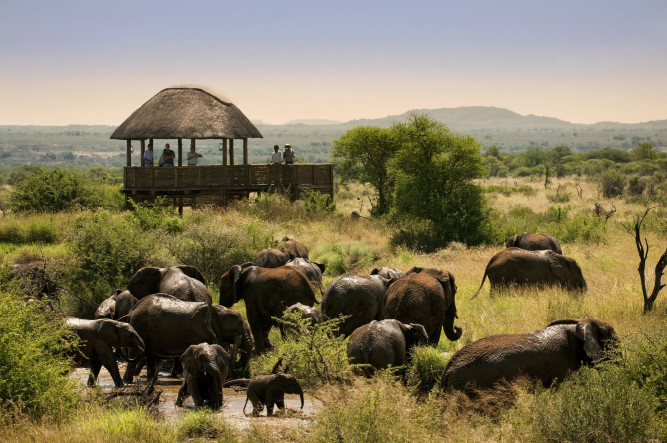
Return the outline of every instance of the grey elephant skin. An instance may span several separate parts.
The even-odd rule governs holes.
[[[295,257],[303,258],[307,260],[309,259],[309,252],[307,247],[293,238],[285,236],[281,241],[276,241],[274,247],[281,249],[284,249],[290,252],[293,257],[291,258],[297,258]]]
[[[387,288],[395,281],[376,275],[362,276],[351,273],[346,273],[333,281],[326,290],[322,298],[321,309],[326,318],[332,319],[341,316],[349,316],[339,325],[339,330],[342,335],[348,336],[357,328],[374,320],[381,320],[385,318],[385,299]]]
[[[145,344],[147,372],[149,379],[154,375],[158,359],[180,357],[190,345],[204,343],[217,344],[217,338],[211,326],[213,308],[209,303],[184,301],[167,294],[153,294],[141,299],[130,313],[128,321],[142,338]],[[136,369],[136,364],[129,362],[124,377],[125,381],[131,381]]]
[[[320,294],[323,294],[324,290],[322,282],[322,276],[326,269],[326,265],[318,262],[311,262],[304,258],[297,257],[285,263],[285,266],[290,266],[295,268],[304,273],[313,286],[319,290]]]
[[[375,268],[371,271],[370,275],[379,275],[384,278],[391,279],[395,281],[407,275],[402,271],[396,268],[383,267],[381,268]]]
[[[371,367],[364,369],[364,374],[370,376],[374,370],[384,369],[390,366],[397,367],[405,365],[408,359],[408,354],[415,345],[428,343],[428,336],[424,327],[418,323],[406,324],[394,319],[386,319],[379,321],[374,320],[354,330],[350,336],[347,348],[348,361],[352,364],[367,364]]]
[[[273,248],[267,248],[257,253],[253,260],[254,265],[267,268],[276,268],[284,265],[294,257],[288,250]]]
[[[226,380],[232,357],[220,345],[203,343],[202,344],[192,345],[187,348],[180,358],[183,369],[183,384],[179,390],[175,406],[182,406],[185,399],[191,394],[195,407],[207,406],[215,411],[223,405],[223,384]]]
[[[109,319],[99,319],[91,320],[68,317],[66,321],[67,327],[78,335],[81,340],[81,345],[78,352],[90,362],[91,374],[88,380],[88,385],[94,385],[102,366],[106,368],[113,380],[116,387],[123,387],[124,383],[120,375],[113,348],[134,348],[139,352],[136,358],[140,360],[145,350],[144,341],[131,325]]]
[[[274,323],[272,317],[281,317],[286,306],[301,303],[308,306],[313,306],[317,301],[313,287],[303,273],[292,267],[266,268],[245,264],[232,266],[226,273],[221,276],[220,285],[220,304],[226,307],[231,307],[235,303],[241,300],[245,301],[247,317],[255,343],[255,348],[258,353],[263,353],[272,346],[268,338],[270,330]]]
[[[503,334],[486,337],[468,344],[455,353],[447,364],[442,377],[441,386],[448,390],[471,391],[490,388],[502,380],[511,381],[524,375],[539,382],[546,387],[563,380],[583,365],[591,365],[601,360],[619,341],[613,326],[596,319],[586,318],[581,320],[573,319],[566,319],[554,321],[541,330],[520,334]]]
[[[301,402],[301,409],[303,409],[304,403],[304,397],[302,389],[297,380],[290,374],[278,372],[274,374],[254,376],[249,382],[246,390],[247,395],[243,410],[244,416],[247,404],[249,399],[253,407],[252,416],[259,416],[266,405],[267,416],[273,416],[274,404],[278,409],[285,410],[284,394],[299,394]]]
[[[213,305],[211,325],[219,344],[226,344],[230,345],[234,344],[237,336],[241,337],[238,351],[239,357],[237,368],[245,373],[248,369],[249,361],[254,347],[254,343],[249,325],[238,311],[219,305]]]
[[[188,301],[206,302],[210,304],[212,301],[211,296],[206,286],[206,282],[200,271],[194,266],[182,265],[181,266],[162,268],[156,267],[145,267],[138,270],[128,284],[127,288],[136,298],[141,299],[149,295],[159,293],[169,294],[181,300]]]
[[[488,275],[491,287],[491,291],[512,285],[523,286],[535,285],[539,286],[558,285],[565,289],[573,291],[586,291],[587,285],[582,273],[581,269],[575,260],[549,250],[531,251],[512,247],[500,251],[493,256],[487,265],[480,287],[473,297],[474,298],[478,295],[482,288]]]
[[[308,306],[301,303],[297,303],[287,307],[283,313],[283,317],[287,315],[295,312],[299,314],[300,318],[309,320],[311,325],[316,325],[323,322],[325,320],[323,315],[320,310],[315,307]],[[287,321],[284,317],[279,325],[281,333],[283,338],[287,336],[289,332],[296,329],[296,325]]]
[[[455,299],[457,288],[454,277],[449,271],[432,268],[414,267],[407,272],[405,277],[401,278],[391,285],[387,291],[385,311],[386,318],[394,318],[404,323],[418,323],[424,326],[428,335],[430,345],[436,346],[439,341],[443,328],[447,338],[452,341],[458,340],[462,333],[462,328],[454,325],[457,314]]]
[[[509,238],[506,243],[506,248],[515,247],[528,250],[551,250],[559,254],[562,254],[561,246],[558,240],[551,236],[541,233],[531,233],[525,232],[519,235],[515,235]]]
[[[116,290],[114,294],[102,302],[98,307],[94,315],[94,318],[109,318],[115,320],[123,319],[139,301],[138,299],[131,294],[129,290],[122,291]]]

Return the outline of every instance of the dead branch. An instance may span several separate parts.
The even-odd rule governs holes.
[[[644,302],[643,312],[646,313],[652,310],[658,294],[665,285],[660,282],[663,275],[664,271],[667,266],[667,248],[657,263],[655,269],[655,273],[654,286],[650,297],[647,292],[645,272],[646,266],[646,261],[648,257],[650,246],[647,239],[645,237],[643,244],[641,238],[641,227],[647,215],[652,208],[648,207],[642,216],[637,219],[634,226],[634,235],[636,247],[639,255],[640,261],[638,268]],[[625,229],[629,231],[628,227]]]

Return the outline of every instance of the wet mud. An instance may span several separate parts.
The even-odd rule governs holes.
[[[246,429],[254,425],[269,426],[279,428],[291,428],[308,427],[314,418],[321,403],[317,400],[305,394],[303,411],[300,407],[300,399],[298,395],[285,394],[285,411],[274,409],[274,417],[266,417],[266,408],[259,417],[251,417],[252,405],[249,401],[246,407],[247,416],[242,412],[246,398],[245,389],[231,388],[223,388],[223,407],[217,411],[226,421],[238,429]],[[167,421],[177,421],[184,417],[188,412],[194,410],[194,405],[191,397],[185,400],[183,407],[174,406],[182,382],[181,378],[172,378],[169,372],[161,371],[154,389],[161,392],[158,408],[158,418]],[[111,392],[115,389],[113,381],[106,369],[102,368],[97,383],[104,392]],[[77,368],[72,374],[71,379],[79,381],[82,385],[86,385],[89,372],[88,368]],[[146,386],[147,380],[144,368],[140,375],[130,387],[141,387]],[[121,374],[125,373],[125,368],[123,364],[119,365]]]

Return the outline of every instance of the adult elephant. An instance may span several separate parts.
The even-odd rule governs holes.
[[[270,330],[274,323],[271,317],[281,317],[286,306],[301,303],[311,307],[317,302],[313,288],[304,274],[293,267],[265,268],[249,264],[232,266],[220,279],[220,304],[226,307],[230,307],[240,300],[245,300],[247,318],[255,341],[255,348],[258,353],[263,353],[272,346],[268,338]]]
[[[347,356],[351,364],[369,364],[371,369],[364,371],[367,376],[372,374],[373,370],[384,369],[390,366],[396,367],[405,365],[410,351],[415,345],[427,343],[428,337],[425,328],[420,324],[416,323],[406,324],[394,319],[387,319],[379,321],[374,320],[354,330],[350,336],[347,348]]]
[[[98,307],[94,315],[94,318],[110,318],[114,320],[118,320],[129,314],[132,308],[137,304],[139,300],[127,290],[121,291],[117,289],[113,295],[103,301]]]
[[[153,376],[159,359],[180,357],[190,345],[204,343],[217,344],[218,340],[211,326],[213,308],[210,303],[202,302],[190,302],[181,300],[168,294],[157,293],[147,296],[141,299],[129,314],[128,322],[144,340],[145,345],[147,374],[149,379]],[[131,382],[136,369],[136,363],[129,362],[124,377],[125,381]]]
[[[233,309],[218,305],[212,305],[213,310],[211,322],[211,326],[215,334],[219,344],[233,345],[237,337],[241,337],[238,350],[239,359],[237,363],[234,357],[232,364],[238,363],[237,368],[242,371],[247,371],[254,344],[249,325],[243,318],[239,312]]]
[[[274,247],[281,249],[286,249],[291,253],[293,257],[303,258],[307,260],[309,259],[309,253],[308,249],[305,245],[290,237],[286,236],[280,241],[276,241]]]
[[[152,294],[161,293],[171,295],[183,301],[202,302],[206,302],[210,304],[212,300],[211,296],[207,288],[205,279],[201,273],[196,267],[187,265],[163,268],[155,267],[145,267],[138,270],[131,279],[126,288],[136,297],[140,299]]]
[[[274,248],[269,248],[259,251],[253,260],[254,265],[267,268],[276,268],[287,264],[292,259],[296,257],[287,250]]]
[[[579,290],[584,291],[588,288],[580,268],[575,260],[549,250],[531,251],[512,247],[500,251],[493,256],[487,265],[480,287],[473,297],[474,298],[478,295],[482,288],[488,275],[492,291],[497,288],[505,287],[511,285],[535,285],[539,286],[550,285],[558,285],[568,290]]]
[[[580,320],[568,319],[554,321],[541,330],[520,334],[505,334],[489,336],[468,344],[454,354],[445,368],[441,382],[442,388],[468,391],[490,388],[502,380],[511,381],[523,375],[538,381],[545,387],[563,380],[572,372],[584,365],[592,365],[604,358],[606,353],[619,341],[613,326],[596,319],[585,318]]]
[[[129,324],[109,319],[97,319],[91,320],[68,317],[65,322],[69,329],[77,334],[81,341],[79,349],[79,354],[74,360],[83,362],[80,357],[89,360],[91,373],[88,379],[88,385],[94,385],[102,366],[106,368],[113,380],[116,387],[123,387],[123,381],[120,375],[113,348],[133,348],[137,350],[136,359],[141,359],[145,350],[145,343],[135,329]]]
[[[326,318],[335,318],[341,316],[348,316],[340,323],[339,330],[341,334],[348,336],[357,328],[374,320],[381,320],[385,318],[385,297],[387,289],[393,283],[394,279],[385,278],[378,275],[362,276],[352,273],[347,273],[336,278],[326,290],[322,298],[321,309]]]
[[[326,264],[315,262],[311,262],[304,258],[297,257],[285,263],[285,266],[290,266],[295,268],[304,273],[311,283],[315,287],[319,290],[321,295],[324,291],[322,280],[322,276],[326,269]]]
[[[400,278],[405,277],[406,274],[402,271],[396,268],[383,267],[381,268],[375,268],[371,271],[370,275],[379,275],[385,278],[390,279],[397,280]]]
[[[506,248],[515,247],[528,250],[551,250],[559,254],[562,254],[561,246],[558,240],[551,236],[541,233],[533,233],[523,232],[522,234],[513,236],[508,239],[506,243]]]
[[[215,411],[223,405],[223,384],[226,380],[231,362],[234,360],[235,356],[231,356],[220,345],[214,344],[201,343],[196,345],[192,345],[187,348],[180,358],[183,369],[183,383],[177,395],[176,406],[182,406],[185,399],[191,394],[196,407],[207,406]]]
[[[428,343],[434,347],[438,344],[442,329],[449,340],[456,341],[461,337],[462,329],[454,325],[457,314],[455,299],[457,289],[454,277],[449,271],[429,268],[414,267],[407,272],[405,277],[401,278],[391,285],[387,291],[385,310],[386,318],[393,318],[405,323],[418,323],[424,326],[429,338]]]

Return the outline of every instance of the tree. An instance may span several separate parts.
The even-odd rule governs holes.
[[[434,245],[443,246],[452,240],[472,244],[479,244],[487,239],[488,215],[482,191],[472,180],[483,175],[484,171],[480,144],[470,136],[460,136],[453,133],[443,124],[424,114],[409,114],[406,123],[395,123],[391,128],[400,147],[389,163],[389,168],[394,177],[394,186],[392,214],[400,219],[408,219],[422,226],[427,225],[432,232]]]
[[[638,144],[638,147],[631,151],[631,155],[634,160],[655,160],[659,157],[659,153],[655,150],[650,142],[642,142]]]
[[[392,185],[387,168],[387,160],[391,158],[397,150],[397,144],[391,130],[376,127],[360,126],[350,130],[334,141],[332,147],[332,156],[340,161],[337,165],[337,169],[346,180],[356,176],[360,180],[371,185],[376,190],[376,198],[371,211],[373,215],[379,215],[387,213],[391,205],[390,201]]]

